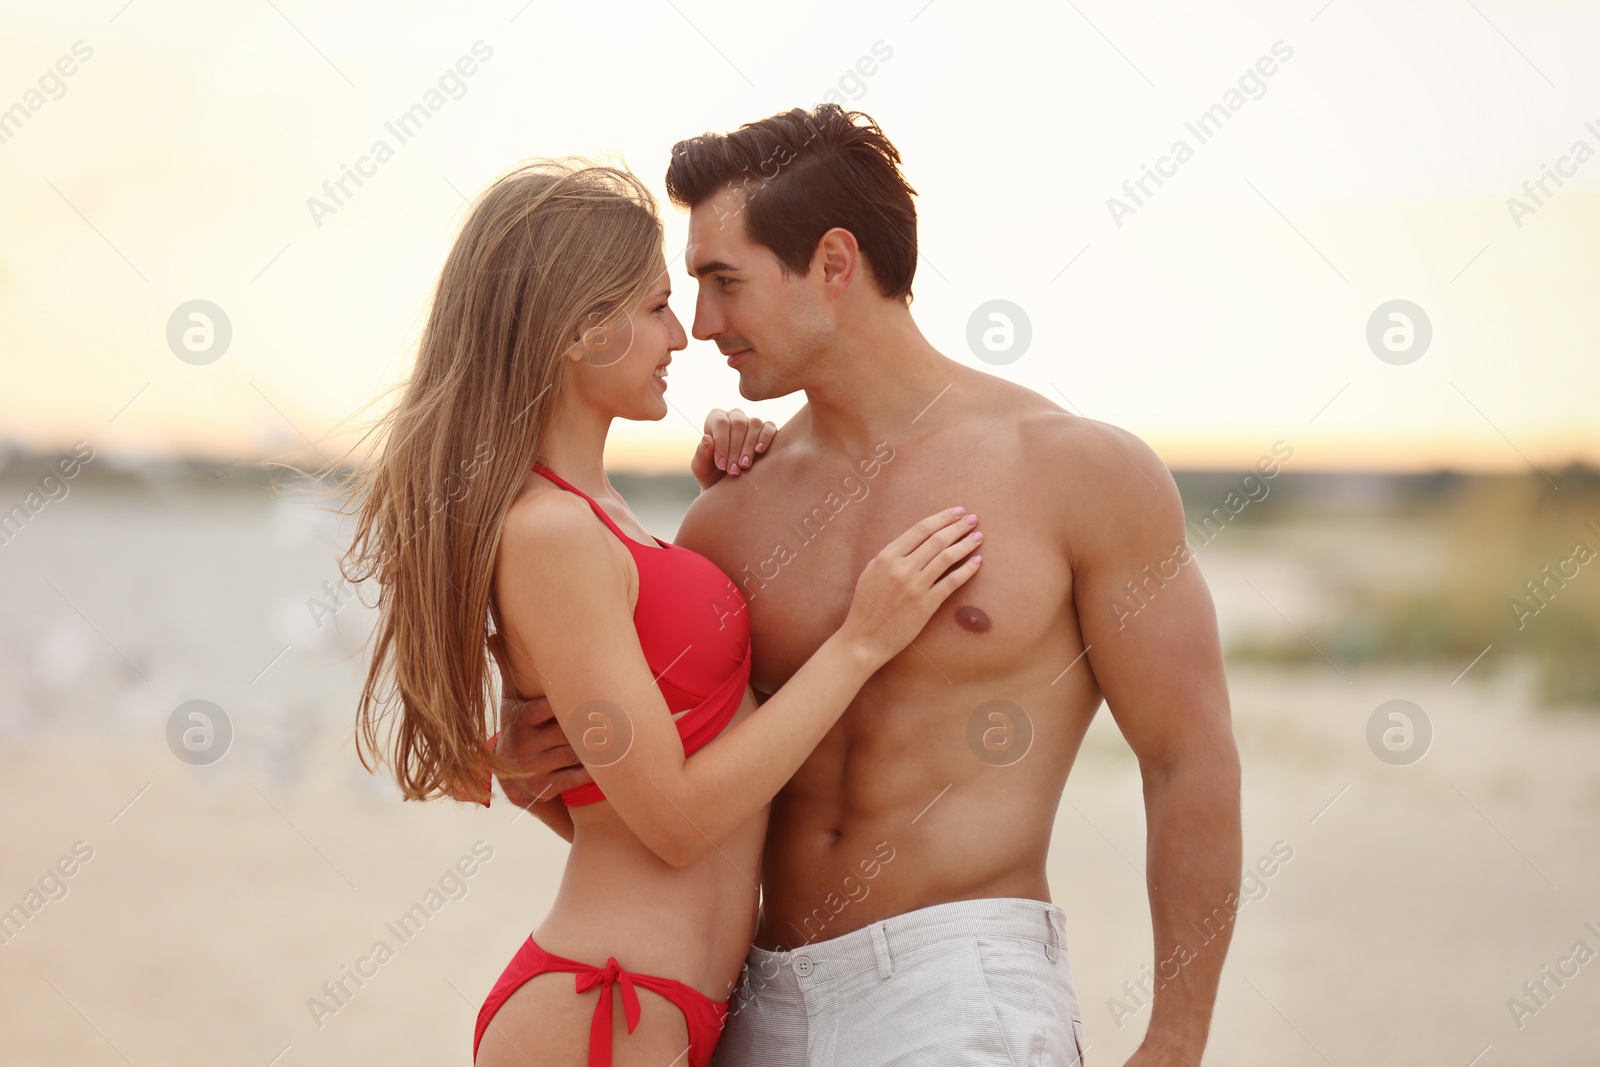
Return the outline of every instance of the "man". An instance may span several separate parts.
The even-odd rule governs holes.
[[[1065,950],[1064,911],[1051,903],[1045,863],[1061,792],[1086,729],[1103,698],[1141,765],[1148,827],[1147,879],[1160,980],[1146,1037],[1128,1067],[1200,1064],[1240,883],[1239,773],[1212,600],[1186,546],[1181,500],[1163,463],[1133,434],[1068,413],[1044,397],[940,355],[919,332],[908,307],[917,255],[914,204],[895,149],[868,117],[826,104],[679,143],[666,178],[673,203],[691,210],[686,266],[699,285],[693,335],[718,344],[750,400],[804,391],[808,401],[755,463],[755,436],[712,417],[720,477],[690,507],[676,540],[716,562],[738,585],[751,610],[757,695],[775,692],[841,622],[865,562],[917,518],[957,503],[982,516],[985,566],[946,603],[903,653],[877,673],[772,805],[765,856],[761,921],[716,1059],[718,1065],[1081,1064],[1085,1038]],[[534,777],[501,783],[524,806],[588,779],[543,705],[505,731],[501,750],[523,756]]]

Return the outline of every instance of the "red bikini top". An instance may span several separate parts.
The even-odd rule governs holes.
[[[706,557],[685,548],[653,538],[658,548],[628,538],[595,501],[545,467],[534,465],[532,469],[561,487],[582,497],[633,556],[639,573],[639,590],[633,618],[642,652],[670,711],[674,713],[685,755],[691,755],[725,729],[742,702],[751,671],[751,630],[746,601],[726,574]],[[589,783],[562,792],[559,797],[568,807],[589,804],[605,798],[597,784]]]

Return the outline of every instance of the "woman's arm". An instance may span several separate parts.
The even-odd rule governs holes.
[[[761,709],[729,729],[690,759],[685,759],[679,733],[639,645],[630,610],[626,570],[607,543],[608,533],[577,498],[550,495],[507,517],[497,575],[497,596],[507,625],[514,668],[525,677],[533,676],[535,662],[556,719],[607,799],[642,842],[666,862],[680,866],[691,862],[769,802],[810,754],[872,674],[905,647],[947,596],[977,572],[972,518],[948,511],[926,518],[885,548],[863,571],[846,621]]]

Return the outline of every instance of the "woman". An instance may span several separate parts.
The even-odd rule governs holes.
[[[481,1011],[473,1044],[477,1067],[649,1064],[708,1064],[754,928],[767,805],[877,669],[904,648],[942,601],[977,571],[975,519],[956,508],[928,517],[887,546],[863,571],[845,623],[758,713],[750,688],[749,616],[737,587],[704,556],[650,539],[606,481],[601,459],[612,420],[665,418],[664,369],[687,339],[671,309],[656,201],[634,177],[620,170],[563,161],[525,165],[493,185],[474,206],[446,262],[413,375],[382,429],[384,449],[357,484],[358,530],[345,569],[353,581],[375,576],[382,588],[374,654],[358,713],[358,753],[376,752],[383,707],[396,696],[402,709],[387,752],[407,799],[488,799],[488,773],[513,774],[483,740],[493,697],[491,646],[522,695],[544,695],[595,783],[565,792],[550,816],[573,842],[554,908],[509,964]]]

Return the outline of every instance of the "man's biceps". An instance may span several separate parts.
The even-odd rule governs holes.
[[[1176,733],[1176,722],[1172,716],[1163,716],[1157,703],[1128,699],[1114,700],[1107,699],[1107,706],[1118,729],[1136,757],[1142,760],[1165,756]]]

